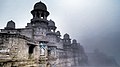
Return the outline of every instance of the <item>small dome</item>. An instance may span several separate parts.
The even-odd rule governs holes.
[[[59,37],[61,35],[60,31],[57,31],[56,33]]]
[[[48,26],[55,26],[55,22],[50,19]]]
[[[12,20],[8,22],[6,28],[4,29],[15,29],[15,22],[13,22]]]
[[[69,34],[66,33],[64,36],[64,39],[69,39],[69,37],[70,39]]]
[[[34,9],[37,10],[42,10],[47,11],[47,8],[45,4],[40,1],[41,2],[37,2],[34,6]]]
[[[73,39],[72,43],[74,44],[77,43],[77,40]]]

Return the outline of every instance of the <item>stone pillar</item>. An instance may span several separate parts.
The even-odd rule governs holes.
[[[41,16],[42,12],[40,10],[39,12],[39,17],[41,20]]]
[[[46,12],[44,12],[44,17],[42,18],[46,20],[47,19],[46,14]]]
[[[37,12],[35,12],[35,14],[34,18],[37,18]]]

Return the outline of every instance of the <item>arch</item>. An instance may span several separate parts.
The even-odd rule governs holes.
[[[48,61],[47,66],[47,67],[51,67],[51,65]]]

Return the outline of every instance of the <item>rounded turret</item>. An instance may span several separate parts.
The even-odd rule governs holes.
[[[75,40],[74,38],[72,41],[73,44],[76,44],[77,42],[76,38]]]
[[[34,8],[31,12],[33,16],[33,19],[36,20],[35,18],[43,19],[47,20],[47,15],[48,17],[49,13],[47,10],[47,6],[43,3],[40,1],[41,2],[37,2],[34,6]]]
[[[6,29],[15,29],[15,22],[13,22],[12,20],[8,22],[5,28]]]
[[[51,27],[55,27],[55,22],[50,19],[48,26]]]
[[[64,36],[64,39],[70,39],[69,33],[68,35],[67,32]]]

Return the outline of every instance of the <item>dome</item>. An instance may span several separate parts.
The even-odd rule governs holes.
[[[41,2],[37,2],[34,6],[34,9],[37,10],[42,10],[47,11],[47,8],[45,4],[40,1]]]
[[[61,35],[60,32],[61,31],[57,31],[56,33],[59,37]]]
[[[77,40],[73,39],[72,43],[74,44],[77,43]]]
[[[8,22],[6,28],[4,29],[15,29],[15,22],[13,22],[12,20]]]
[[[69,34],[66,33],[64,36],[64,39],[69,39]]]
[[[50,19],[48,26],[55,26],[55,22]]]

